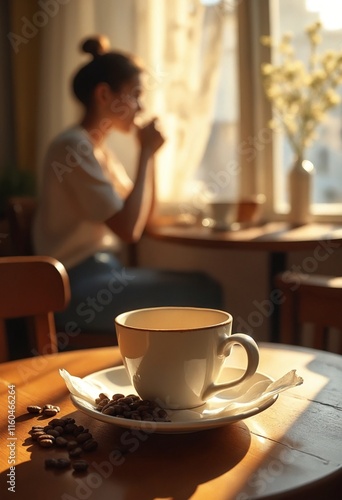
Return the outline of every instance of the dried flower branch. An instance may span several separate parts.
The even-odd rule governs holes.
[[[340,97],[336,90],[342,82],[342,51],[328,51],[319,55],[317,49],[322,42],[321,29],[321,23],[317,22],[305,29],[310,46],[310,54],[307,66],[301,60],[296,58],[294,49],[292,45],[292,34],[284,34],[278,46],[274,45],[271,37],[261,37],[261,44],[270,47],[279,53],[281,60],[279,64],[266,63],[261,66],[264,88],[267,97],[272,104],[274,112],[274,120],[269,124],[274,129],[278,124],[283,129],[295,154],[299,157],[303,158],[305,150],[315,138],[316,128],[325,118],[328,111],[340,103]]]

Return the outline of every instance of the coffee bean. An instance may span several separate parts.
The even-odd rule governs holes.
[[[46,438],[44,437],[38,441],[40,446],[44,447],[45,448],[49,448],[53,446],[54,445],[54,441],[52,439]]]
[[[103,414],[115,417],[121,417],[129,419],[150,421],[165,422],[171,421],[170,420],[167,413],[164,409],[159,407],[156,402],[148,400],[143,400],[138,396],[134,394],[129,394],[127,397],[122,394],[118,393],[113,395],[111,400],[104,405],[98,404],[95,407],[96,410],[102,412]],[[106,400],[99,398],[96,399],[101,403]]]
[[[29,405],[27,408],[28,413],[35,414],[39,414],[42,410],[43,409],[39,406],[35,405]]]
[[[55,438],[59,437],[60,435],[60,433],[54,429],[52,429],[47,433],[50,435],[54,437]]]
[[[98,399],[97,397],[95,401],[97,405],[98,404],[101,404],[102,401],[106,401],[106,400],[110,401],[109,400],[108,396],[103,393],[100,393]]]
[[[62,417],[62,419],[65,423],[66,424],[73,424],[75,423],[75,419],[71,417]]]
[[[69,422],[64,426],[64,433],[67,434],[72,434],[77,427],[77,425],[75,423]]]
[[[84,432],[85,432],[85,430],[84,426],[80,425],[79,425],[74,429],[73,434],[75,437],[80,434]]]
[[[91,432],[82,425],[77,425],[75,421],[72,417],[56,418],[51,420],[48,425],[43,426],[39,425],[33,426],[29,432],[33,440],[37,441],[42,448],[50,448],[54,446],[67,449],[69,453],[69,458],[49,458],[45,460],[45,467],[48,469],[65,469],[69,467],[72,459],[78,458],[84,451],[89,452],[93,451],[98,447],[98,443],[93,438]],[[73,467],[75,472],[85,472],[88,468],[88,463],[84,460],[73,460]],[[46,416],[51,412],[51,414],[61,410],[58,406],[50,405],[44,405],[39,414]],[[101,401],[105,401],[103,395]]]
[[[72,465],[75,471],[78,472],[83,472],[87,470],[89,465],[85,460],[75,460]]]
[[[41,434],[38,438],[38,442],[39,441],[44,438],[51,439],[54,443],[55,439],[52,435],[46,433],[42,435]]]
[[[124,414],[125,409],[124,405],[121,405],[116,402],[114,404],[108,405],[104,408],[102,409],[102,413],[104,413],[106,415],[115,415],[119,417]],[[126,408],[126,411],[129,411],[129,408]]]
[[[37,441],[40,436],[42,435],[46,435],[47,434],[43,431],[45,430],[39,430],[41,431],[36,431],[31,433],[31,436],[34,441]]]
[[[55,418],[49,422],[49,426],[50,425],[53,427],[59,426],[64,427],[64,426],[67,422],[62,418]]]
[[[70,440],[69,442],[68,440],[67,446],[67,450],[71,450],[77,447],[78,447],[79,443],[75,440]]]
[[[56,468],[57,466],[58,460],[53,458],[49,458],[45,460],[45,466],[48,468]]]
[[[58,458],[57,461],[56,468],[60,469],[64,469],[69,467],[71,463],[70,459],[66,458]]]
[[[114,394],[111,399],[114,401],[116,401],[125,397],[123,394],[117,393],[118,394]]]
[[[141,413],[142,420],[147,421],[154,421],[154,417],[153,416],[150,412],[145,411]]]
[[[114,407],[115,406],[108,406],[107,408],[103,409],[102,408],[102,413],[106,415],[117,416],[119,416]],[[101,413],[101,408],[99,410]]]
[[[92,434],[88,432],[82,432],[82,433],[77,436],[76,435],[76,440],[78,443],[82,443],[92,438]]]
[[[130,394],[126,396],[133,399],[134,400],[138,400],[139,402],[140,398],[138,395],[134,394]]]
[[[39,426],[34,426],[32,427],[30,432],[42,431],[44,430],[44,426],[41,426],[37,425]]]
[[[78,447],[76,447],[72,449],[69,452],[69,457],[73,458],[78,457],[82,454],[82,448]]]
[[[111,401],[108,399],[104,399],[102,400],[97,403],[97,407],[100,412],[102,407],[103,408]]]
[[[48,417],[55,416],[58,412],[59,411],[55,408],[46,408],[42,410],[44,411],[43,412],[44,416]]]
[[[139,412],[137,412],[133,411],[131,414],[130,418],[133,420],[142,420],[142,417]]]
[[[88,452],[93,451],[96,449],[97,449],[98,445],[97,441],[96,441],[92,438],[86,441],[82,444],[82,448],[83,450]]]
[[[58,447],[66,447],[68,445],[68,441],[64,437],[60,436],[56,438],[55,442]]]
[[[64,432],[64,427],[59,425],[55,425],[57,426],[53,427],[54,431],[58,432],[61,436]]]

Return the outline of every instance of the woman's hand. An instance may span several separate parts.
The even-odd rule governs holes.
[[[163,144],[166,141],[158,129],[156,125],[157,120],[155,119],[144,126],[140,128],[138,128],[137,133],[137,137],[140,144],[142,152],[147,152],[148,156],[152,156]]]

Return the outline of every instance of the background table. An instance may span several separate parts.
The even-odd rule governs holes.
[[[164,241],[199,247],[235,250],[262,251],[268,252],[269,256],[268,273],[268,280],[270,292],[274,287],[274,278],[276,274],[286,270],[287,264],[287,255],[291,252],[306,250],[312,252],[319,251],[319,247],[323,245],[321,252],[342,248],[342,226],[339,224],[317,223],[295,226],[285,222],[271,222],[256,226],[246,226],[242,224],[240,229],[233,231],[218,231],[196,224],[183,225],[172,223],[174,219],[161,217],[147,227],[147,235],[154,239]],[[271,341],[279,341],[279,309],[275,303],[271,321]]]
[[[279,345],[261,344],[260,371],[276,379],[294,367],[304,379],[304,384],[282,394],[272,406],[260,414],[220,428],[194,433],[174,435],[150,434],[124,429],[92,419],[74,408],[58,369],[65,368],[74,375],[81,376],[122,363],[117,348],[105,348],[73,352],[0,364],[0,403],[2,412],[0,467],[0,484],[1,498],[14,498],[18,500],[33,498],[72,500],[76,498],[130,500],[172,499],[177,500],[243,500],[249,498],[279,498],[339,498],[342,478],[342,454],[341,439],[342,417],[341,397],[342,377],[342,356],[312,350]],[[69,415],[91,430],[100,447],[86,457],[92,465],[87,474],[77,476],[71,471],[53,471],[44,469],[44,458],[58,454],[58,450],[47,450],[31,443],[27,432],[40,420],[25,413],[27,404],[58,404],[61,408],[60,416]],[[7,492],[8,456],[8,430],[7,423],[8,387],[15,384],[16,423],[15,427],[16,451],[15,482],[17,491],[14,495]],[[244,354],[238,346],[233,353],[231,361],[234,366],[243,366]],[[124,448],[126,452],[120,465],[112,465],[110,459],[116,451]]]

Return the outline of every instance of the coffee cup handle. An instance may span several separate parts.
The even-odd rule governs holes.
[[[248,335],[241,333],[237,333],[230,336],[219,345],[217,356],[223,356],[227,357],[230,353],[233,345],[236,344],[240,345],[245,349],[247,356],[247,366],[243,375],[239,378],[229,382],[217,384],[211,383],[205,390],[202,396],[204,400],[208,399],[218,393],[234,386],[240,383],[254,375],[258,367],[259,361],[259,350],[257,345],[253,338]]]

